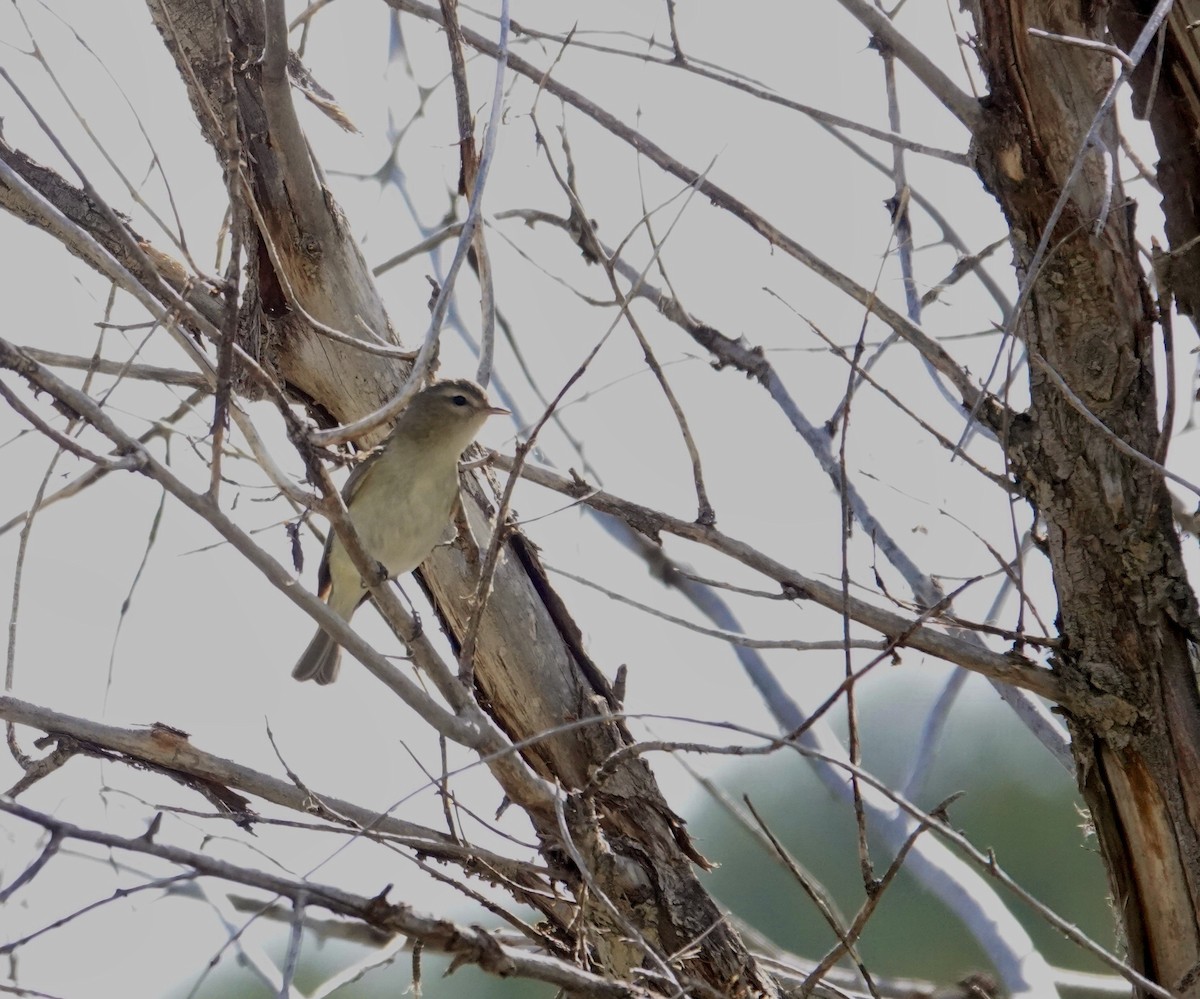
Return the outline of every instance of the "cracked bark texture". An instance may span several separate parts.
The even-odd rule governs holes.
[[[1200,957],[1200,705],[1194,668],[1194,642],[1199,631],[1195,599],[1186,578],[1164,478],[1148,465],[1120,453],[1036,362],[1039,354],[1091,414],[1142,455],[1154,455],[1160,439],[1152,347],[1155,313],[1134,243],[1133,217],[1118,179],[1107,173],[1104,148],[1092,148],[1070,192],[1017,329],[1030,352],[1030,408],[1010,430],[1006,450],[1026,495],[1044,521],[1066,645],[1054,664],[1061,678],[1081,695],[1081,707],[1068,714],[1081,790],[1091,812],[1131,963],[1154,981],[1188,996],[1200,995],[1196,965]],[[1006,213],[1019,278],[1028,280],[1035,249],[1112,78],[1112,61],[1102,53],[1028,34],[1028,28],[1107,42],[1106,6],[1050,1],[981,0],[975,8],[980,57],[990,88],[974,149],[979,173]],[[1194,229],[1194,218],[1167,222],[1174,241]],[[1112,118],[1101,129],[1102,145],[1115,148]],[[1127,44],[1135,35],[1131,10],[1123,11]],[[1179,122],[1178,108],[1161,116]],[[1186,155],[1196,157],[1193,138]]]
[[[1159,156],[1156,173],[1161,190],[1166,233],[1172,254],[1158,271],[1175,295],[1180,312],[1200,322],[1200,140],[1200,38],[1187,26],[1200,19],[1200,0],[1175,0],[1163,30],[1132,75],[1133,109],[1137,116],[1148,121],[1154,135]],[[1128,51],[1155,5],[1151,0],[1128,0],[1110,7],[1109,28],[1115,44]]]
[[[286,80],[271,79],[263,3],[252,0],[230,0],[222,7],[207,0],[148,0],[148,8],[177,65],[199,123],[224,168],[242,147],[240,195],[246,199],[244,242],[249,258],[238,335],[241,343],[325,422],[347,422],[364,416],[398,391],[408,365],[331,341],[315,330],[307,317],[361,339],[364,324],[387,341],[398,343],[353,234],[322,182],[295,122]],[[566,809],[572,836],[592,871],[588,887],[577,872],[570,885],[580,900],[598,888],[634,928],[663,955],[684,955],[671,962],[681,976],[731,996],[776,994],[776,985],[758,967],[696,877],[693,864],[703,863],[641,757],[631,757],[615,768],[586,807]],[[474,677],[483,703],[513,740],[525,739],[583,717],[603,717],[616,703],[607,682],[581,646],[578,630],[547,581],[531,546],[517,533],[504,546],[478,640]],[[601,762],[630,741],[622,725],[609,721],[539,740],[524,751],[534,768],[570,792],[580,790]],[[456,549],[438,549],[423,566],[421,579],[452,644],[466,632],[477,569]],[[581,952],[590,948],[603,971],[625,978],[645,957],[594,899],[582,904],[582,923],[558,928],[560,935],[577,934]],[[492,531],[489,504],[476,478],[464,477],[464,500],[476,537],[484,544]],[[555,814],[530,817],[548,855],[563,860]],[[223,125],[237,121],[237,142],[228,141]]]

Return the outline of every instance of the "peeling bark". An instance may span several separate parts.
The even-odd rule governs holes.
[[[1162,193],[1165,228],[1171,253],[1159,268],[1161,276],[1174,293],[1181,313],[1191,316],[1194,324],[1200,320],[1200,123],[1200,41],[1188,25],[1200,18],[1200,4],[1195,0],[1177,0],[1167,19],[1165,30],[1132,75],[1134,114],[1149,121],[1159,154],[1156,174]],[[1109,29],[1116,44],[1126,50],[1133,44],[1155,4],[1149,0],[1125,0],[1110,7]]]
[[[307,317],[362,340],[364,324],[391,343],[397,342],[368,269],[339,209],[322,186],[272,64],[263,6],[250,0],[228,0],[226,24],[216,24],[210,0],[148,0],[148,6],[176,63],[201,126],[223,165],[239,150],[247,211],[243,241],[256,265],[248,270],[238,340],[321,418],[342,423],[361,417],[395,394],[408,367],[397,359],[366,353],[321,335]],[[572,882],[584,916],[577,943],[606,971],[623,977],[644,962],[644,950],[621,941],[626,933],[593,896],[597,889],[659,954],[675,955],[675,973],[732,996],[777,994],[775,983],[762,973],[695,876],[693,865],[700,861],[679,818],[667,806],[645,761],[631,756],[586,798],[572,798],[567,825],[588,869]],[[531,546],[517,534],[506,543],[479,633],[474,674],[484,705],[516,741],[592,715],[597,723],[533,742],[524,753],[540,773],[579,793],[603,760],[630,741],[622,725],[602,719],[616,702],[603,676],[582,650],[577,629],[546,580]],[[453,643],[466,632],[477,570],[456,549],[440,549],[423,564],[422,580]],[[480,543],[492,533],[488,502],[477,480],[464,480],[464,502]],[[530,815],[547,852],[561,861],[565,854],[554,815]],[[236,142],[224,132],[222,107],[237,121]]]
[[[1200,803],[1200,703],[1193,668],[1193,642],[1200,630],[1195,600],[1183,570],[1166,483],[1156,470],[1115,450],[1112,440],[1084,416],[1037,362],[1038,356],[1061,377],[1078,400],[1114,434],[1145,455],[1154,455],[1159,438],[1152,346],[1154,311],[1136,252],[1132,220],[1118,179],[1107,175],[1104,149],[1091,149],[1065,203],[1017,330],[1035,361],[1030,366],[1031,407],[1005,444],[1023,489],[1045,522],[1066,648],[1056,657],[1055,670],[1079,697],[1079,706],[1068,714],[1082,793],[1091,811],[1132,964],[1153,980],[1189,995],[1200,995],[1193,980],[1200,955],[1200,837],[1195,819]],[[1027,34],[1030,26],[1067,36],[1106,40],[1101,8],[1051,2],[1015,3],[987,0],[976,9],[982,63],[991,87],[975,149],[979,173],[1000,203],[1010,225],[1018,275],[1027,281],[1037,246],[1112,76],[1111,60],[1102,53]],[[1116,141],[1111,119],[1100,130],[1106,144]],[[1113,714],[1114,696],[1135,709]]]

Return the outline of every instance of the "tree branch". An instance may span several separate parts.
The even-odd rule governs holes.
[[[717,530],[659,512],[588,485],[579,478],[571,479],[526,462],[520,474],[531,482],[575,498],[589,506],[627,521],[634,529],[652,539],[661,531],[708,546],[766,575],[788,589],[837,613],[847,606],[852,619],[890,637],[905,636],[901,644],[1048,698],[1068,708],[1080,708],[1080,698],[1063,687],[1052,672],[1015,653],[1000,654],[926,627],[913,627],[913,621],[853,597],[844,602],[842,590],[802,575],[748,545]],[[512,458],[497,454],[492,460],[499,467],[508,471],[516,464]],[[1111,706],[1118,710],[1122,703],[1115,697]]]
[[[257,889],[360,921],[390,935],[405,934],[438,952],[454,955],[457,961],[473,963],[485,971],[501,977],[518,976],[552,984],[571,993],[605,999],[651,999],[652,993],[638,986],[587,972],[570,962],[504,945],[483,929],[455,924],[449,920],[419,915],[409,905],[388,903],[384,893],[372,898],[355,895],[332,886],[294,880],[219,860],[209,855],[156,843],[144,836],[132,839],[77,826],[11,801],[0,799],[0,811],[36,824],[63,839],[72,839],[153,857],[194,870],[199,874]]]
[[[536,83],[541,88],[581,111],[602,127],[652,161],[663,170],[695,188],[715,205],[735,216],[760,234],[773,246],[777,246],[822,278],[854,299],[917,349],[924,358],[950,381],[969,407],[977,406],[981,397],[978,388],[967,374],[935,340],[901,314],[883,302],[871,291],[860,285],[790,237],[744,203],[667,153],[644,136],[576,91],[564,85],[518,56],[508,53],[508,66]],[[439,25],[443,24],[440,11],[417,0],[388,0],[389,5]],[[463,39],[474,48],[494,58],[500,55],[494,43],[464,26],[462,30]]]

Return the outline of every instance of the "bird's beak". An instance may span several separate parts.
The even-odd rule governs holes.
[[[490,406],[484,411],[490,415],[508,415],[512,412],[505,408],[497,406]]]

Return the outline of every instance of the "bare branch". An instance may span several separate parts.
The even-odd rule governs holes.
[[[556,958],[537,955],[501,944],[482,929],[454,924],[448,920],[418,915],[409,905],[387,903],[385,897],[368,898],[348,893],[332,886],[294,880],[221,861],[209,855],[154,843],[142,837],[131,839],[73,825],[13,802],[0,799],[0,810],[58,834],[63,838],[95,843],[114,849],[152,856],[192,870],[197,874],[251,887],[297,901],[304,897],[308,906],[322,908],[339,915],[366,923],[391,935],[400,933],[419,939],[427,947],[479,966],[484,970],[497,975],[519,975],[598,999],[632,999],[650,996],[649,992],[632,984],[593,974]]]
[[[972,133],[978,129],[982,120],[982,113],[978,101],[958,88],[924,53],[896,28],[891,18],[878,7],[867,0],[837,0],[847,11],[869,30],[878,43],[887,47],[964,126]]]
[[[821,277],[851,297],[909,342],[941,373],[952,383],[970,407],[979,404],[982,397],[973,381],[934,339],[863,287],[794,240],[744,203],[668,154],[648,139],[574,90],[558,82],[526,61],[510,53],[507,62],[513,70],[535,81],[547,91],[573,106],[666,171],[692,186],[714,204],[738,218],[764,237],[771,245],[779,247]],[[442,23],[439,11],[416,0],[388,0],[392,6],[438,24]],[[492,57],[499,56],[494,43],[464,27],[463,39],[474,48]]]
[[[596,509],[624,519],[638,531],[653,539],[661,531],[711,547],[775,580],[798,596],[839,612],[844,604],[841,590],[802,575],[744,543],[723,534],[720,530],[675,518],[587,485],[577,478],[573,480],[525,462],[520,473],[523,478],[577,499]],[[1062,687],[1052,673],[1020,655],[996,653],[923,626],[912,630],[904,644],[1055,701],[1067,707],[1078,706],[1077,697]],[[905,635],[913,622],[852,597],[847,604],[851,618],[887,636]],[[517,465],[514,459],[498,455],[493,459],[497,466],[509,471]]]
[[[103,358],[86,357],[41,349],[27,345],[21,345],[20,349],[36,361],[54,367],[60,367],[76,370],[92,371],[96,373],[178,386],[208,389],[212,386],[207,378],[197,372],[110,360]]]

